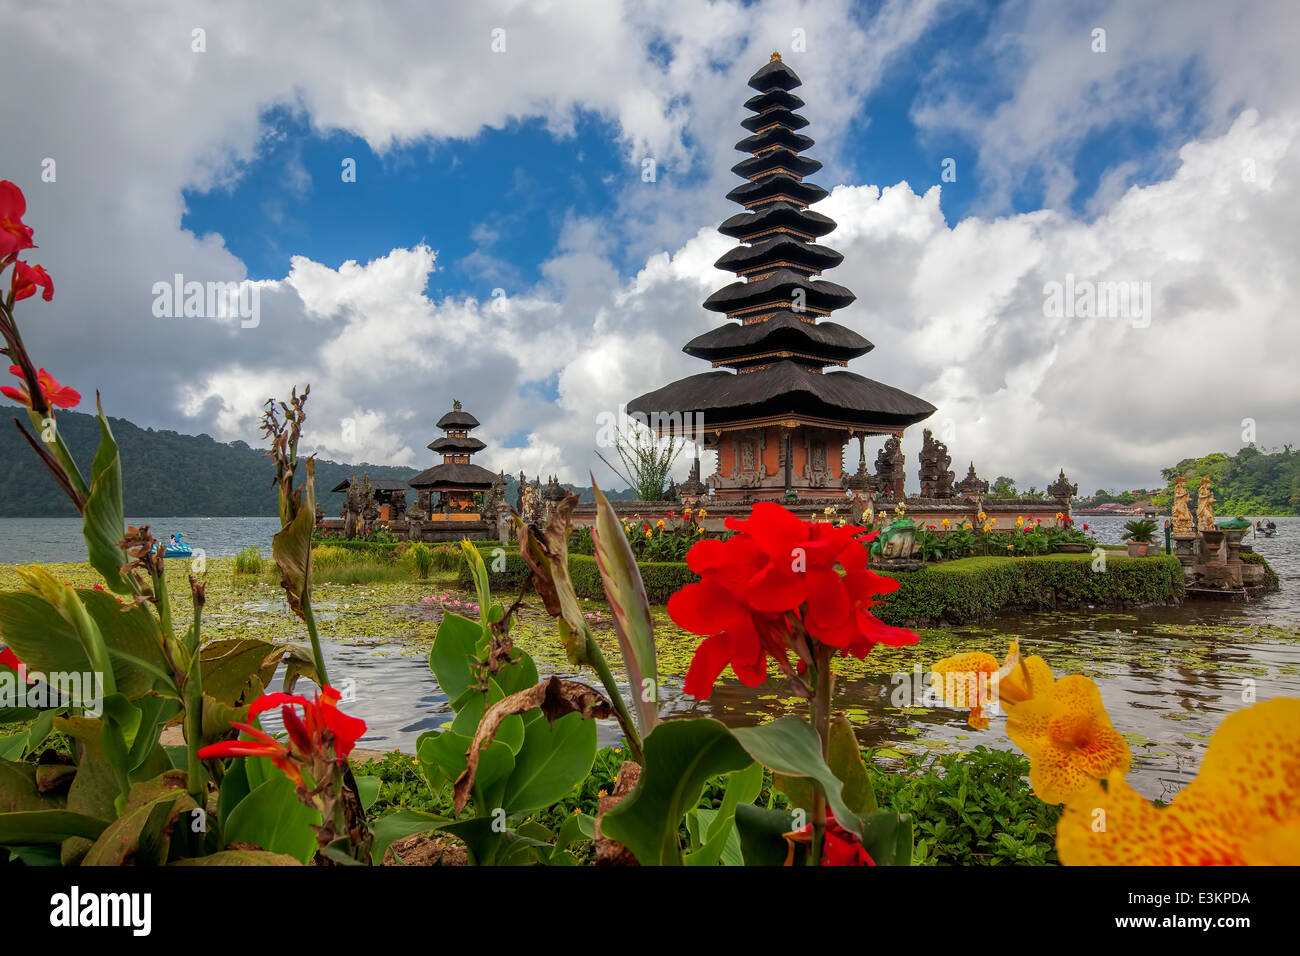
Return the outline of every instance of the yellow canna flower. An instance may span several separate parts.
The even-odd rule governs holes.
[[[1017,528],[1023,528],[1024,522],[1024,516],[1018,516],[1015,523]]]
[[[1213,736],[1196,777],[1164,808],[1156,807],[1133,789],[1117,771],[1107,777],[1105,789],[1096,781],[1070,798],[1057,829],[1057,846],[1062,863],[1070,865],[1295,865],[1300,863],[1300,718],[1300,698],[1274,698],[1228,715]]]
[[[1127,772],[1131,761],[1131,753],[1127,743],[1113,727],[1102,703],[1100,691],[1092,679],[1079,675],[1071,675],[1055,681],[1048,690],[1008,709],[1006,731],[1011,740],[1031,759],[1030,781],[1035,793],[1047,803],[1063,803],[1114,771]]]
[[[652,532],[646,529],[645,533],[645,537],[647,538],[651,538],[652,536]]]
[[[940,522],[940,526],[945,529],[948,529],[950,526],[950,522],[948,518],[943,518]]]
[[[663,519],[659,519],[656,523],[656,526],[661,529],[665,527],[665,522]]]
[[[987,518],[986,512],[980,511],[977,515],[978,520],[982,522]]]
[[[1022,659],[1019,652],[1018,642],[1012,641],[1000,672],[997,690],[1000,703],[1008,709],[1015,705],[1032,699],[1036,696],[1045,696],[1055,681],[1050,668],[1042,657],[1037,655]]]
[[[703,518],[707,516],[707,511],[701,507],[698,512],[698,517]]]
[[[942,659],[932,666],[930,675],[931,685],[948,706],[960,709],[970,708],[969,725],[977,729],[986,729],[989,725],[989,719],[984,712],[984,706],[988,702],[989,684],[991,677],[1000,669],[997,660],[991,655],[981,652],[968,652]]]
[[[1055,681],[1047,663],[1039,656],[1021,659],[1017,642],[1011,641],[1007,655],[1000,668],[994,656],[981,652],[968,652],[943,659],[931,667],[931,684],[949,707],[971,708],[970,725],[978,729],[987,729],[989,722],[983,711],[985,704],[995,698],[1009,712],[1016,705],[1046,694]],[[987,690],[981,691],[980,680],[985,682]],[[974,696],[974,691],[980,691],[984,696]]]

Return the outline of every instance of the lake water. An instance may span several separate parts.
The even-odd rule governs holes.
[[[1300,517],[1277,518],[1278,535],[1252,542],[1279,575],[1283,590],[1248,604],[1188,601],[1183,607],[1121,612],[1084,608],[1068,612],[1003,615],[985,625],[945,632],[945,639],[964,639],[1004,648],[1006,640],[1018,639],[1026,653],[1041,653],[1058,673],[1086,673],[1097,678],[1115,727],[1127,735],[1135,756],[1131,782],[1148,797],[1170,796],[1194,776],[1208,739],[1226,715],[1245,706],[1248,700],[1300,695]],[[357,696],[347,709],[368,722],[364,747],[412,751],[418,735],[451,719],[449,704],[427,668],[427,650],[409,645],[396,633],[390,642],[379,638],[355,644],[325,639],[331,671],[349,675]],[[893,707],[894,682],[887,676],[839,681],[835,705],[851,714],[863,743],[908,754],[969,749],[978,743],[1013,750],[997,720],[987,732],[971,731],[960,713],[940,708],[902,711]],[[712,716],[732,724],[748,724],[788,709],[788,690],[779,679],[755,690],[724,677],[709,701],[696,701],[669,687],[663,705],[666,716]],[[85,560],[77,519],[0,519],[0,563]],[[214,557],[231,555],[251,543],[266,552],[279,523],[273,518],[138,518],[132,524],[149,523],[157,536],[184,530],[188,543]],[[1121,542],[1124,518],[1100,517],[1085,520],[1103,543]],[[601,743],[616,740],[616,726],[602,721]],[[321,606],[323,629],[328,636],[330,607]],[[278,594],[268,586],[268,600],[282,608]],[[238,620],[221,624],[237,631]]]
[[[149,525],[155,538],[165,541],[170,534],[183,532],[185,541],[195,550],[203,549],[206,557],[230,557],[248,545],[258,546],[264,554],[269,554],[271,538],[280,528],[277,517],[215,518],[191,517],[150,518],[146,517],[127,517],[127,524],[135,526]],[[0,565],[34,562],[80,562],[88,559],[81,531],[81,519],[76,517],[56,518],[0,518]]]

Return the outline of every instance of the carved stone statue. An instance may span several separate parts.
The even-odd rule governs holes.
[[[482,500],[481,513],[485,520],[495,521],[498,507],[504,503],[505,493],[505,480],[503,472],[498,474],[489,489],[484,495]]]
[[[1186,475],[1180,475],[1176,478],[1173,504],[1171,517],[1172,521],[1172,535],[1176,537],[1189,538],[1195,535],[1194,521],[1190,509],[1190,494],[1186,486]]]
[[[1058,501],[1067,501],[1077,493],[1078,487],[1077,483],[1071,484],[1065,475],[1062,468],[1057,479],[1047,487],[1047,492],[1049,496]]]
[[[396,521],[404,520],[406,515],[406,492],[403,490],[396,490],[391,493],[390,502],[390,516],[391,520]]]
[[[524,492],[527,482],[524,472],[521,469],[518,478],[517,490],[515,504],[515,511],[522,516],[524,508]]]
[[[957,491],[964,497],[973,498],[985,494],[989,491],[990,483],[986,480],[979,479],[972,461],[969,467],[967,476],[955,486]]]
[[[893,500],[902,500],[904,496],[905,476],[903,470],[905,457],[901,449],[900,439],[896,436],[891,436],[877,454],[875,465],[876,471],[876,486],[886,496]]]
[[[363,474],[359,494],[361,505],[360,512],[365,528],[369,528],[372,523],[380,516],[380,507],[376,499],[374,489],[367,474]]]
[[[1208,475],[1201,478],[1198,490],[1196,519],[1198,532],[1217,531],[1213,510],[1216,499],[1210,487],[1210,479]]]
[[[362,489],[357,475],[354,474],[348,485],[343,506],[344,535],[348,538],[356,537],[361,526],[363,508]]]
[[[920,453],[920,462],[919,473],[922,497],[931,498],[949,498],[954,496],[953,489],[954,474],[948,469],[951,462],[951,458],[944,443],[936,441],[930,429],[925,429],[923,433],[923,444]]]

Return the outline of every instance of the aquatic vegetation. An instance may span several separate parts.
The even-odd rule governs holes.
[[[264,562],[260,549],[255,546],[249,546],[239,550],[234,559],[234,569],[236,573],[256,575],[262,573]]]

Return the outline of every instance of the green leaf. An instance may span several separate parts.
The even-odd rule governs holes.
[[[43,794],[37,789],[37,765],[30,763],[5,759],[0,761],[0,812],[7,813],[56,809],[62,809],[62,801]]]
[[[717,809],[706,812],[703,808],[696,811],[699,848],[685,856],[685,864],[693,866],[717,866],[729,845],[734,844],[733,865],[738,862],[740,850],[734,823],[736,807],[741,803],[752,804],[762,790],[763,766],[755,763],[745,769],[731,773],[727,778],[727,784],[722,803]]]
[[[429,665],[448,701],[455,701],[475,683],[471,667],[472,662],[480,654],[482,646],[482,629],[478,624],[456,614],[445,614],[439,626],[429,657]]]
[[[0,813],[0,845],[28,845],[50,843],[59,843],[69,838],[97,839],[109,824],[104,820],[67,810],[39,810],[7,813]]]
[[[91,671],[90,661],[75,628],[42,596],[29,591],[0,592],[0,630],[6,643],[27,666],[29,672],[53,673],[57,672],[82,674]]]
[[[385,852],[391,844],[399,840],[413,835],[431,832],[440,829],[452,821],[446,818],[414,810],[401,810],[381,818],[372,825],[372,860],[376,865],[382,862]]]
[[[164,653],[162,635],[156,617],[142,606],[124,607],[108,592],[87,589],[76,592],[95,623],[108,650],[118,691],[132,700],[152,692],[171,697],[180,697],[173,673]]]
[[[422,735],[417,742],[417,759],[427,782],[435,795],[451,785],[467,767],[466,754],[473,738],[458,734],[448,728]]]
[[[810,779],[824,794],[837,822],[855,835],[861,835],[861,820],[847,805],[843,797],[843,786],[822,758],[820,740],[815,730],[799,717],[788,716],[751,728],[737,728],[732,731],[736,739],[752,757],[777,773]]]
[[[753,760],[727,727],[714,719],[671,720],[660,724],[644,740],[645,762],[641,776],[634,790],[603,817],[601,828],[605,835],[624,844],[642,865],[680,865],[683,861],[678,839],[678,828],[685,813],[697,805],[705,783],[711,776],[743,769]]]
[[[842,783],[844,803],[856,813],[867,814],[878,811],[876,797],[852,725],[844,715],[838,714],[831,720],[827,762],[831,770]],[[811,778],[775,774],[775,785],[789,797],[792,805],[811,812],[816,787]]]
[[[597,746],[597,730],[595,721],[583,719],[581,715],[575,712],[564,715],[552,723],[545,720],[534,720],[526,726],[522,748],[518,752],[505,792],[504,807],[508,813],[520,813],[549,806],[566,796],[588,775],[594,762]]]
[[[166,862],[170,843],[170,832],[172,825],[183,810],[194,808],[194,803],[184,790],[169,790],[137,803],[137,791],[134,787],[124,813],[111,823],[100,835],[85,856],[83,864],[117,866],[126,864],[159,865]],[[151,781],[137,786],[147,792],[151,790]]]
[[[497,811],[505,809],[505,794],[512,772],[515,768],[515,757],[510,748],[503,742],[495,740],[481,750],[477,769],[471,791],[477,816],[498,815]]]
[[[356,776],[354,778],[363,809],[368,810],[378,798],[382,784],[382,779],[377,776]]]
[[[802,825],[790,810],[767,809],[748,804],[742,804],[736,807],[735,820],[741,846],[744,866],[783,866],[789,853],[789,845],[782,835]],[[800,862],[804,852],[802,848],[797,848],[794,863]]]
[[[877,866],[910,866],[913,847],[912,821],[909,814],[902,814],[892,811],[882,811],[863,817],[862,844]]]
[[[225,843],[249,843],[268,851],[286,854],[305,864],[311,861],[317,850],[316,835],[311,826],[322,823],[319,811],[308,808],[298,801],[293,784],[283,774],[278,774],[256,788],[231,811],[223,832]]]
[[[649,603],[638,565],[619,519],[607,499],[596,485],[593,477],[593,489],[596,501],[596,521],[592,533],[595,555],[613,618],[642,736],[649,734],[658,721],[659,685],[654,630]]]
[[[270,683],[279,662],[276,645],[265,641],[250,638],[218,639],[204,645],[199,654],[203,694],[230,707],[251,703],[250,690],[258,690]],[[250,684],[254,676],[261,684],[256,686]]]
[[[124,539],[125,528],[121,466],[118,447],[97,395],[97,405],[100,440],[91,468],[92,481],[83,516],[83,536],[86,542],[89,562],[104,579],[108,589],[119,594],[130,593],[130,587],[119,571],[129,559],[118,543]]]

